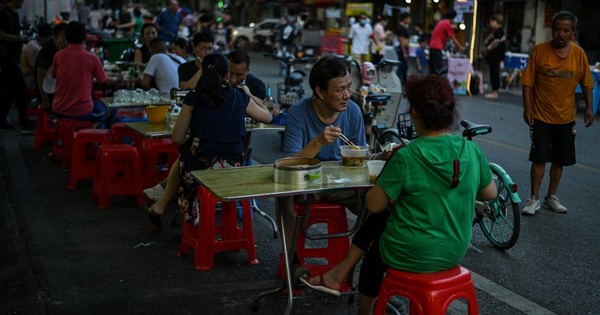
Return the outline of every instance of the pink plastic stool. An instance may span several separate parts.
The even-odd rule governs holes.
[[[319,248],[310,248],[306,247],[306,237],[301,228],[298,234],[296,244],[296,253],[303,267],[307,268],[311,273],[311,277],[317,276],[326,272],[342,261],[349,250],[350,246],[350,241],[348,237],[336,238],[327,239],[327,246]],[[309,227],[315,224],[327,224],[327,234],[343,233],[348,231],[348,224],[345,207],[337,204],[322,204],[316,203],[311,205],[309,217],[307,223]],[[297,215],[304,216],[305,208],[305,204],[296,204],[294,210]],[[280,257],[278,273],[278,278],[283,278],[284,272],[283,257]],[[306,259],[324,259],[328,262],[325,264],[307,264]],[[346,281],[342,283],[341,292],[348,292],[352,291],[352,286]]]
[[[173,144],[170,138],[160,138],[154,139],[144,138],[142,139],[141,154],[141,165],[143,172],[143,177],[144,187],[152,187],[167,177],[170,168],[177,159],[179,155],[179,151],[177,146]]]
[[[199,186],[197,195],[200,206],[199,221],[199,226],[195,227],[193,223],[184,223],[180,248],[177,255],[181,256],[188,253],[189,249],[194,249],[194,261],[195,269],[202,271],[212,270],[214,263],[214,255],[219,252],[226,251],[244,249],[247,251],[248,261],[248,265],[255,265],[259,263],[256,257],[255,241],[253,232],[252,211],[250,204],[250,200],[241,201],[243,216],[243,227],[241,230],[237,223],[237,211],[235,202],[223,202],[221,213],[221,225],[216,227],[215,218],[215,212],[216,205],[219,201],[215,196],[202,186]],[[216,235],[222,235],[219,241]]]
[[[50,119],[49,114],[43,109],[41,105],[38,105],[36,115],[36,128],[34,134],[34,140],[33,149],[36,150],[40,149],[41,145],[54,140],[55,134],[55,127],[50,125],[49,121]]]
[[[77,188],[78,179],[93,178],[95,170],[95,162],[97,147],[99,145],[109,144],[108,135],[109,131],[105,129],[82,129],[75,132],[71,158],[71,166],[67,188],[73,190]]]
[[[55,135],[53,139],[53,144],[51,153],[51,157],[60,158],[62,167],[68,167],[70,163],[72,145],[75,131],[82,129],[88,129],[93,127],[93,123],[90,121],[79,120],[64,118],[58,118],[55,129]]]
[[[425,274],[407,272],[388,268],[387,272],[380,290],[374,313],[376,315],[385,315],[387,301],[393,296],[403,296],[409,299],[410,303],[409,308],[411,315],[444,315],[452,301],[459,298],[465,298],[468,302],[468,315],[479,315],[476,294],[469,270],[460,266],[451,269],[432,273],[423,273]]]
[[[138,150],[133,146],[125,144],[109,144],[107,145],[102,145],[98,148],[96,158],[96,167],[93,180],[92,198],[97,199],[99,208],[107,208],[109,205],[109,197],[115,195],[131,195],[136,196],[138,206],[144,205],[145,200],[142,190],[142,185],[141,174]]]

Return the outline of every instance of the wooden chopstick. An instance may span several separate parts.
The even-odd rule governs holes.
[[[348,145],[352,147],[356,150],[360,150],[360,147],[356,145],[352,142],[342,133],[340,133],[340,137],[344,143],[345,142]],[[331,124],[330,127],[333,127]]]

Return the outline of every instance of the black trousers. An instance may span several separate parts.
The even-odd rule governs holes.
[[[500,60],[496,58],[489,58],[488,61],[490,80],[492,91],[498,91],[500,86],[500,74],[499,70],[500,64]]]
[[[27,114],[27,87],[22,72],[17,64],[8,60],[4,60],[0,65],[0,84],[2,87],[0,90],[0,123],[6,122],[13,100],[17,108],[20,125],[27,127],[31,127],[31,123]]]
[[[447,69],[442,69],[444,68],[442,60],[442,54],[441,50],[437,49],[431,49],[430,47],[430,58],[429,62],[430,68],[430,73],[433,74],[445,74],[447,71]]]

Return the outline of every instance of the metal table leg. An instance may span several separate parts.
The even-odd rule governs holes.
[[[270,222],[273,228],[274,238],[277,239],[279,234],[277,225],[274,219],[266,213],[260,209],[255,199],[254,198],[251,202],[251,206],[254,212],[258,213],[259,215]]]

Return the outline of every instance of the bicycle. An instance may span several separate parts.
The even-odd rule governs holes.
[[[274,60],[278,60],[286,65],[286,75],[283,82],[277,83],[277,103],[281,109],[285,110],[292,106],[292,104],[301,99],[304,95],[303,80],[306,75],[303,71],[292,69],[295,64],[303,64],[315,61],[315,59],[311,57],[306,57],[298,58],[286,52],[282,55],[276,54],[263,54],[264,57],[269,57]]]
[[[484,235],[493,246],[501,250],[506,250],[511,248],[517,243],[520,232],[520,209],[519,204],[521,200],[518,194],[518,188],[507,172],[499,165],[489,161],[489,166],[492,173],[492,179],[495,183],[498,191],[496,199],[486,201],[476,201],[475,207],[475,216],[473,220],[473,226],[478,224]],[[461,135],[471,142],[475,136],[484,135],[492,132],[492,128],[488,125],[476,124],[466,120],[462,120],[460,124],[464,129]],[[404,113],[398,123],[399,137],[405,136],[413,139],[418,137],[408,113]],[[405,143],[410,142],[405,137]]]

